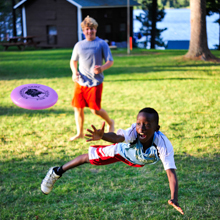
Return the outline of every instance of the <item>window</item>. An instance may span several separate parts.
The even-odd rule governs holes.
[[[105,28],[105,32],[107,33],[111,33],[111,25],[106,25]]]
[[[47,44],[52,45],[56,45],[57,43],[57,27],[53,25],[48,25],[47,28]]]
[[[120,31],[126,31],[126,24],[125,23],[121,23],[120,26]]]

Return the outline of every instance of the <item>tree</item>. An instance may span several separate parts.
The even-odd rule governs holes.
[[[17,35],[16,26],[16,16],[15,9],[13,8],[15,4],[15,0],[12,0],[12,13],[13,27],[13,36],[16,36]]]
[[[191,59],[200,59],[208,61],[209,60],[218,60],[211,52],[208,47],[207,42],[206,21],[206,0],[190,0],[191,20],[191,33],[190,44],[189,49],[185,57]]]
[[[156,24],[157,20],[156,22],[157,16],[157,0],[152,0],[152,13],[151,17],[152,23],[151,28],[152,26],[151,31],[151,49],[155,49],[155,45],[156,31]]]
[[[189,5],[189,0],[158,0],[158,4],[163,4],[161,5],[165,6],[169,8],[171,7],[175,8],[188,7]]]
[[[0,35],[5,37],[5,39],[8,33],[8,29],[11,29],[12,28],[11,15],[11,6],[10,1],[1,1],[0,4]]]
[[[16,10],[16,14],[15,11],[13,8],[13,4],[15,4],[19,2],[18,0],[17,1],[13,0],[6,0],[4,1],[0,1],[0,37],[3,37],[5,41],[7,37],[7,35],[16,35],[16,24],[19,23],[20,23],[21,14],[20,10]]]
[[[206,5],[206,14],[209,16],[215,13],[218,13],[219,17],[219,19],[218,19],[214,22],[219,24],[219,45],[215,45],[218,46],[218,50],[220,50],[220,2],[219,0],[206,0],[207,4]]]
[[[151,49],[155,49],[155,45],[161,46],[165,46],[165,45],[161,37],[160,38],[161,33],[167,29],[168,28],[161,29],[157,29],[156,26],[156,22],[162,21],[165,15],[164,8],[162,7],[158,7],[157,2],[157,0],[143,0],[141,4],[142,6],[143,13],[142,13],[138,16],[136,16],[136,19],[140,21],[142,24],[140,31],[142,35],[146,36],[145,48],[148,42],[151,42]]]

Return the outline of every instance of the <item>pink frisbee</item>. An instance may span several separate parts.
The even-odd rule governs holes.
[[[31,110],[40,110],[48,108],[52,106],[57,103],[58,97],[56,91],[49,87],[44,85],[38,84],[27,84],[16,87],[13,91],[12,90],[11,97],[13,103],[22,108],[28,109]]]

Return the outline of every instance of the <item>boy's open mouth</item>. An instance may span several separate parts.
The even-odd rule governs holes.
[[[139,133],[140,140],[141,139],[147,138],[145,137],[147,136],[143,133]]]

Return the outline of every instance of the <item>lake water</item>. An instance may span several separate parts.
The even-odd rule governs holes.
[[[165,10],[166,14],[162,22],[157,22],[157,28],[161,29],[166,28],[168,29],[160,34],[166,44],[168,40],[190,40],[190,9],[167,9]],[[211,16],[206,16],[207,36],[208,45],[209,49],[215,49],[214,45],[218,45],[219,43],[219,24],[217,23],[213,23],[214,21],[218,19],[218,14],[216,13]],[[133,31],[138,33],[141,26],[141,24],[137,19],[136,21],[135,16],[140,14],[142,10],[138,9],[133,11],[134,16],[133,27],[134,27]]]

